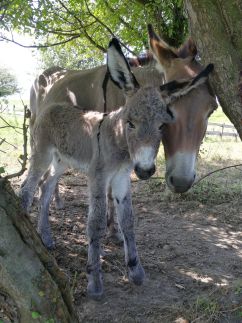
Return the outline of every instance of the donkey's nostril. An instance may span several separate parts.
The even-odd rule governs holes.
[[[174,179],[173,176],[170,176],[170,182],[173,186],[174,183]]]
[[[156,168],[155,164],[149,171],[150,172],[150,176],[151,176],[155,173],[156,169]]]
[[[144,179],[144,180],[149,178],[150,177],[154,174],[156,169],[156,168],[154,164],[151,168],[147,169],[144,169],[138,165],[136,165],[134,169],[134,170],[136,174],[140,179]]]

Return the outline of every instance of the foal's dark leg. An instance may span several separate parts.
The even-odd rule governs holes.
[[[59,189],[59,185],[58,182],[57,182],[54,193],[54,200],[56,208],[57,209],[59,210],[64,208],[64,203],[60,195]]]
[[[134,220],[132,204],[131,196],[130,183],[129,173],[127,174],[121,172],[116,175],[112,181],[112,190],[120,228],[122,231],[124,242],[125,255],[125,259],[128,270],[129,280],[133,282],[137,285],[142,284],[145,276],[144,270],[140,262],[137,251],[134,230]]]
[[[64,172],[66,170],[66,166],[64,164],[58,163],[54,160],[53,161],[51,171],[47,171],[44,177],[46,181],[42,181],[40,188],[40,211],[38,221],[38,232],[44,244],[48,249],[52,249],[55,245],[52,239],[51,230],[49,222],[49,208],[52,197],[57,184],[57,182],[60,177]]]
[[[116,211],[112,195],[111,187],[110,186],[108,193],[108,206],[107,219],[108,233],[108,237],[116,244],[121,244],[123,241],[123,237],[118,225],[118,224],[116,221]]]
[[[89,211],[87,229],[87,233],[89,242],[88,255],[87,271],[88,275],[88,285],[87,289],[89,296],[95,298],[99,298],[103,293],[103,286],[101,270],[100,256],[101,250],[100,241],[104,236],[106,232],[107,221],[106,216],[106,186],[102,177],[103,176],[89,178]]]
[[[51,155],[45,152],[40,152],[33,154],[30,161],[30,165],[27,177],[20,191],[20,196],[22,201],[22,205],[25,210],[29,211],[33,201],[34,194],[36,190],[36,188],[39,183],[40,179],[48,168],[51,161],[52,157]]]
[[[59,190],[59,186],[58,181],[55,186],[55,188],[53,194],[55,205],[57,210],[65,208],[64,207],[64,204],[60,196]],[[41,180],[39,184],[39,186],[40,188],[50,175],[50,168],[44,175]],[[58,167],[58,163],[61,164],[56,157],[56,161],[55,162]]]

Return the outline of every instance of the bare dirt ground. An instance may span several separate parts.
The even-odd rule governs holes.
[[[56,211],[54,204],[51,208],[51,224],[56,244],[56,248],[52,253],[56,258],[59,265],[69,277],[75,303],[81,322],[101,322],[105,323],[118,322],[166,323],[173,322],[181,323],[194,322],[222,322],[237,323],[242,322],[242,201],[237,196],[229,201],[225,199],[215,203],[205,197],[203,202],[194,195],[176,196],[168,192],[160,179],[153,179],[146,181],[136,181],[132,184],[133,190],[133,204],[136,217],[136,234],[138,251],[146,273],[146,279],[144,285],[137,287],[128,282],[125,269],[123,247],[115,244],[106,238],[103,244],[105,254],[102,258],[102,263],[105,293],[101,301],[94,301],[88,298],[86,293],[87,281],[86,277],[87,243],[85,232],[88,206],[86,178],[79,174],[68,173],[62,178],[60,187],[65,203],[65,209]],[[35,206],[31,216],[36,224],[37,209]]]

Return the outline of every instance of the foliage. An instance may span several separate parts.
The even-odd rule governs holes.
[[[0,97],[4,97],[13,94],[18,91],[18,87],[16,78],[7,68],[1,67],[0,68]]]
[[[52,59],[54,63],[58,57],[65,63],[64,56],[68,65],[78,65],[79,60],[89,60],[96,56],[98,62],[103,59],[103,55],[106,51],[108,40],[114,36],[118,37],[126,48],[127,52],[136,54],[148,47],[146,26],[150,21],[155,27],[171,45],[178,45],[183,41],[187,31],[187,23],[183,13],[183,0],[158,0],[152,1],[108,0],[41,0],[37,1],[25,0],[2,0],[0,7],[0,21],[2,28],[5,32],[1,34],[2,39],[10,39],[7,31],[15,30],[33,35],[36,40],[36,46],[43,48],[59,44],[58,49],[44,50],[44,57],[47,61]]]
[[[48,68],[52,66],[59,66],[64,68],[73,69],[80,69],[91,68],[103,64],[104,59],[102,53],[98,50],[94,48],[91,54],[87,49],[83,54],[83,49],[86,45],[75,47],[72,46],[72,43],[69,43],[64,46],[60,46],[45,48],[41,50],[41,64],[39,68],[44,69]],[[80,39],[80,43],[83,41]]]

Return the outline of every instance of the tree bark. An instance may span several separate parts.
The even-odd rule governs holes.
[[[7,322],[18,322],[22,323],[33,322],[44,322],[48,323],[67,322],[71,323],[78,322],[74,310],[67,280],[65,276],[58,267],[54,259],[46,250],[33,227],[27,215],[22,211],[18,197],[16,196],[9,183],[5,180],[0,178],[0,320]]]
[[[241,35],[242,29],[242,5],[241,0],[233,0],[229,1],[217,0],[185,0],[185,7],[188,15],[191,34],[197,45],[202,59],[204,63],[214,63],[215,69],[212,79],[212,85],[218,98],[223,110],[234,125],[242,140],[242,39]]]

